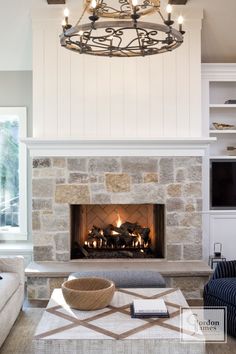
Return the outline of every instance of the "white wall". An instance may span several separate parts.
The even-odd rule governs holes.
[[[195,19],[188,21],[184,44],[174,52],[143,58],[100,58],[73,53],[60,47],[58,36],[61,32],[61,16],[50,11],[50,16],[44,13],[41,18],[39,14],[33,18],[33,70],[34,74],[33,89],[34,112],[33,137],[42,137],[124,138],[155,137],[198,137],[202,136],[201,115],[201,62],[200,37],[202,12],[195,12]]]
[[[31,51],[32,45],[32,36],[31,23],[30,8],[32,3],[39,2],[40,0],[13,0],[9,1],[1,1],[1,19],[0,23],[1,43],[0,70],[9,71],[19,71],[32,70],[32,55]]]
[[[0,106],[5,107],[26,107],[27,109],[28,136],[32,135],[32,71],[0,71]]]
[[[0,71],[0,106],[5,107],[27,107],[27,126],[28,136],[32,136],[32,71]],[[15,243],[13,242],[1,243],[0,251],[0,255],[17,255],[22,254],[25,258],[26,264],[30,262],[32,253],[32,247],[30,246],[31,236],[30,229],[31,231],[31,185],[32,184],[28,183],[28,201],[27,220],[28,224],[29,236],[28,242],[19,242]],[[28,178],[32,177],[31,176],[31,167],[29,163],[28,170]]]

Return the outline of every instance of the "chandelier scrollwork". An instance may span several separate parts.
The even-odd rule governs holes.
[[[183,33],[182,26],[183,20],[181,16],[179,19],[179,30],[174,29],[172,26],[174,22],[171,18],[171,7],[167,7],[168,16],[166,21],[160,11],[160,5],[159,0],[128,0],[117,0],[120,6],[118,11],[111,6],[107,11],[107,4],[102,0],[85,0],[85,5],[82,17],[86,11],[92,12],[89,17],[90,23],[80,24],[81,17],[76,25],[72,27],[69,23],[68,18],[68,12],[65,13],[65,19],[63,25],[63,32],[60,37],[61,45],[66,48],[81,54],[85,54],[109,57],[132,57],[154,55],[174,50],[183,43]],[[143,15],[142,11],[148,11],[149,7],[153,11],[157,11],[163,22],[163,24],[139,21],[139,18]],[[108,21],[98,21],[100,17],[111,17],[116,19]],[[120,19],[124,16],[124,19]]]
[[[132,4],[131,0],[118,0],[114,3],[111,2],[111,0],[98,0],[97,3],[97,13],[99,17],[102,17],[118,19],[130,19],[130,15],[132,11]],[[139,14],[142,15],[150,14],[160,9],[160,0],[140,0],[138,5],[139,7]],[[90,5],[92,0],[84,0],[85,6],[88,12],[92,13],[94,11]]]

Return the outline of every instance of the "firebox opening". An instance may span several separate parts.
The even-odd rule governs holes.
[[[86,258],[90,259],[99,258],[164,258],[164,220],[165,206],[161,204],[110,204],[108,205],[71,205],[71,259],[77,259]]]

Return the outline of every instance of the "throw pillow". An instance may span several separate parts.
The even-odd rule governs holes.
[[[236,277],[236,260],[231,260],[233,261],[227,261],[219,262],[212,277],[212,279],[225,278]]]

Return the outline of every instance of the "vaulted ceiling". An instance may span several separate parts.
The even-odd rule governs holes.
[[[236,62],[236,42],[235,38],[236,24],[235,20],[236,8],[236,0],[189,0],[186,6],[193,7],[204,8],[204,15],[202,31],[202,61],[205,62],[219,63],[221,62],[225,63]]]
[[[49,6],[64,6],[62,5],[48,5],[47,0],[13,0],[9,1],[4,1],[1,8],[1,14],[0,31],[2,35],[1,42],[0,70],[31,70],[32,64],[32,58],[31,54],[32,48],[32,34],[30,13],[32,8],[46,8]],[[202,35],[202,62],[236,62],[236,48],[235,33],[236,27],[235,23],[236,5],[236,0],[226,0],[225,2],[221,0],[188,0],[185,6],[193,8],[204,8],[204,15]],[[79,0],[67,0],[68,7],[77,4]],[[170,0],[170,2],[181,2],[186,0]]]

